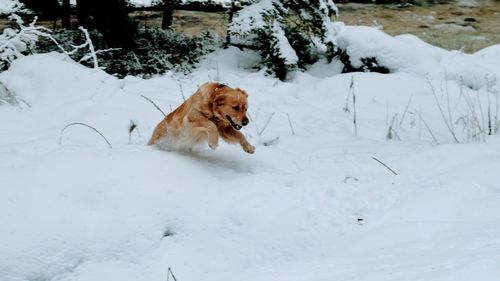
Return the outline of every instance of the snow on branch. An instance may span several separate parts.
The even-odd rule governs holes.
[[[4,1],[0,1],[0,15],[7,15],[19,12],[28,12],[25,7],[24,4],[20,3],[19,0],[2,0]]]
[[[82,49],[88,48],[88,53],[86,54],[78,61],[79,63],[91,60],[94,68],[99,68],[97,55],[104,52],[118,50],[118,48],[112,48],[101,50],[96,50],[87,29],[80,27],[78,28],[84,33],[85,41],[82,45],[74,46],[72,44],[73,49],[69,51],[65,50],[51,34],[50,30],[44,27],[36,25],[37,17],[28,25],[26,27],[21,17],[16,14],[11,14],[8,19],[15,21],[18,26],[18,29],[10,28],[6,28],[0,36],[0,70],[6,70],[15,59],[23,57],[31,51],[40,37],[46,38],[53,42],[62,53],[68,56],[73,55]]]
[[[27,26],[24,25],[24,21],[17,14],[13,14],[8,17],[17,23],[19,29],[5,28],[2,34],[0,34],[0,69],[4,69],[8,67],[12,61],[18,58],[23,57],[25,53],[30,51],[41,36],[50,37],[50,30],[40,26],[35,26],[37,18],[36,18]]]
[[[73,46],[73,50],[69,52],[66,52],[67,55],[71,55],[75,53],[79,50],[84,48],[88,48],[89,49],[89,53],[82,57],[78,62],[80,63],[91,59],[95,68],[99,68],[97,57],[97,54],[100,53],[116,50],[119,50],[119,48],[111,48],[103,50],[98,50],[96,51],[94,46],[87,29],[81,26],[78,28],[84,33],[85,39],[86,41],[82,44],[77,46]]]

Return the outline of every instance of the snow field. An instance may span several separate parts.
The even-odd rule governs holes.
[[[178,280],[432,280],[497,280],[500,273],[500,239],[499,136],[492,136],[479,143],[468,142],[467,132],[456,125],[455,133],[462,144],[455,144],[437,106],[436,97],[447,109],[447,99],[451,100],[450,110],[453,121],[468,113],[463,94],[483,96],[479,100],[487,105],[486,95],[490,95],[493,109],[496,80],[479,80],[485,73],[495,77],[499,73],[497,45],[472,56],[432,49],[428,52],[439,53],[428,63],[418,61],[387,75],[372,73],[340,74],[339,62],[320,62],[304,73],[296,72],[291,82],[280,82],[259,72],[247,70],[257,59],[255,54],[229,49],[210,54],[193,74],[185,77],[173,73],[147,80],[130,77],[119,80],[99,70],[87,69],[56,53],[30,56],[15,61],[9,70],[0,74],[0,81],[26,101],[18,107],[0,106],[1,133],[0,144],[0,279],[8,281],[41,280],[73,281],[118,280],[165,280],[168,266],[172,268]],[[154,127],[164,116],[140,95],[153,99],[167,113],[182,102],[179,83],[187,96],[207,80],[218,80],[249,92],[251,123],[243,131],[256,147],[256,155],[247,155],[239,147],[223,144],[215,151],[204,148],[192,153],[164,152],[145,145]],[[59,145],[60,129],[72,122],[84,122],[97,128],[113,144],[113,150],[95,133],[81,125],[67,128]],[[401,66],[412,53],[397,50],[378,54],[391,56],[392,65]],[[389,126],[396,113],[399,117],[394,128],[401,141],[386,139]],[[356,97],[357,137],[353,125],[354,104],[349,93],[352,80]],[[139,132],[133,132],[130,145],[127,127],[131,119],[138,123]],[[416,112],[424,118],[440,145],[436,145]],[[382,161],[398,172],[397,177],[371,157]],[[353,42],[345,33],[340,33],[347,47]],[[455,77],[470,77],[470,82]],[[267,128],[261,131],[274,112]],[[272,146],[263,144],[277,139]],[[288,114],[295,133],[291,131]]]

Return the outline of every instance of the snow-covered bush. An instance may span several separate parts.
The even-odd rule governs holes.
[[[0,15],[7,15],[15,13],[22,11],[24,11],[24,5],[17,0],[1,0],[0,3]]]
[[[28,54],[32,51],[40,37],[50,37],[49,30],[43,27],[35,26],[36,20],[31,23],[27,26],[25,26],[23,20],[15,14],[12,14],[9,18],[17,23],[18,28],[5,28],[0,36],[0,71],[7,69],[13,60]]]
[[[95,30],[89,31],[94,46],[98,53],[97,59],[99,67],[103,68],[106,72],[122,77],[129,75],[148,77],[157,74],[162,74],[170,70],[186,72],[193,68],[202,56],[214,50],[221,45],[219,38],[212,34],[208,34],[198,37],[190,37],[172,30],[152,29],[141,29],[137,31],[134,46],[126,48],[111,48],[104,39],[102,34]],[[63,49],[70,50],[75,45],[83,44],[86,39],[80,30],[58,30],[54,32],[53,36],[61,45]],[[88,50],[84,49],[80,49],[69,54],[73,60],[80,62],[85,66],[93,67],[93,61],[81,59],[88,55]],[[41,40],[36,46],[36,52],[40,53],[54,51],[61,49],[49,40]],[[98,51],[100,50],[111,50],[106,52]]]
[[[102,56],[103,65],[108,73],[116,74],[119,76],[132,75],[146,77],[157,74],[163,74],[170,70],[182,72],[187,72],[192,69],[202,56],[214,50],[220,46],[220,41],[215,35],[208,33],[198,37],[189,37],[182,33],[176,32],[172,30],[154,29],[143,29],[138,31],[137,36],[136,46],[132,48],[119,50],[115,52],[111,52]]]
[[[319,59],[324,57],[332,59],[335,49],[332,32],[331,17],[337,14],[338,10],[332,0],[263,0],[241,10],[230,24],[229,31],[233,38],[233,44],[240,45],[258,50],[262,57],[262,66],[284,81],[287,73],[295,69],[304,67],[315,62]]]

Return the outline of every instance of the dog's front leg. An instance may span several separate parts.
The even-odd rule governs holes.
[[[193,135],[193,137],[196,141],[196,142],[208,139],[208,144],[211,149],[216,149],[218,146],[219,134],[217,128],[215,124],[208,120],[202,115],[198,113],[192,113],[188,115],[188,125],[191,129],[190,130]]]
[[[218,145],[219,134],[218,133],[217,127],[211,122],[207,122],[208,141],[208,144],[211,149],[216,149]]]
[[[255,147],[250,144],[242,133],[237,131],[233,131],[233,136],[237,139],[241,146],[244,151],[250,154],[253,154],[255,151]]]

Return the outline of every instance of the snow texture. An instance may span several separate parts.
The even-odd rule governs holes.
[[[23,3],[22,5],[18,0],[0,0],[0,15],[8,15],[14,13],[18,11],[24,7]]]
[[[371,28],[341,27],[338,40],[352,55],[353,63],[366,51],[391,67],[392,74],[364,73],[340,74],[340,61],[318,62],[306,72],[296,72],[292,81],[281,82],[260,72],[247,70],[260,59],[256,53],[231,48],[208,55],[195,72],[188,76],[173,73],[147,80],[131,77],[118,79],[98,69],[88,69],[57,53],[21,57],[13,62],[9,70],[0,73],[0,83],[26,102],[15,106],[1,105],[0,173],[0,281],[50,280],[65,281],[164,281],[170,266],[178,280],[292,280],[359,280],[496,281],[500,275],[500,139],[498,135],[474,138],[475,121],[486,120],[487,109],[498,111],[498,84],[479,80],[482,75],[499,76],[498,45],[472,55],[450,52],[427,45],[411,36],[391,37]],[[214,79],[249,92],[251,124],[242,130],[256,147],[255,155],[245,154],[239,147],[222,143],[214,152],[206,147],[192,153],[166,152],[145,145],[155,126],[164,116],[140,95],[153,99],[166,113],[183,102],[179,82],[187,96],[203,83]],[[59,141],[61,129],[70,122],[84,122],[98,129],[113,145],[112,149],[93,131],[83,126],[70,126]],[[129,141],[128,127],[131,119],[139,125]],[[464,79],[473,76],[479,78],[474,87],[469,87]],[[448,128],[451,124],[460,143],[455,142]],[[372,157],[391,167],[398,175],[394,174]],[[352,120],[355,111],[357,120],[356,131]],[[439,103],[444,108],[445,118],[440,114]]]
[[[277,21],[274,21],[271,29],[274,37],[277,39],[277,47],[279,51],[280,56],[284,59],[285,64],[290,65],[295,65],[299,62],[297,61],[299,60],[295,51],[290,44],[288,40],[285,35],[285,33],[278,23]]]
[[[251,32],[252,30],[261,28],[265,27],[266,23],[263,17],[264,12],[272,10],[275,5],[280,4],[273,0],[262,0],[258,2],[246,7],[238,12],[235,16],[232,23],[229,27],[230,31],[236,34],[244,35]]]

